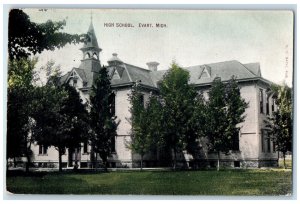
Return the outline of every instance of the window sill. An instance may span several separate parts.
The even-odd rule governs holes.
[[[38,154],[38,156],[48,156],[48,154]]]

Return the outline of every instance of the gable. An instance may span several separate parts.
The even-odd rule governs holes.
[[[120,79],[121,78],[117,70],[118,69],[114,69],[112,74],[111,79]]]
[[[86,79],[85,74],[83,70],[77,68],[73,68],[68,74],[68,75],[65,81],[67,83],[69,83],[70,80],[74,80],[75,78],[76,82],[79,78],[80,80],[81,81],[82,81],[84,87],[86,84]]]
[[[211,68],[205,65],[204,65],[201,73],[199,77],[199,79],[204,78],[210,78],[211,76]]]

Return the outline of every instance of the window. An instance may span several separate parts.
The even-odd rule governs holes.
[[[260,103],[260,113],[264,113],[263,110],[263,90],[261,89],[259,89],[259,93]]]
[[[234,161],[234,167],[238,168],[239,166],[240,168],[240,161]]]
[[[273,140],[272,145],[273,143],[273,152],[276,152],[276,144]]]
[[[115,137],[112,137],[111,144],[111,151],[114,152],[115,152]]]
[[[237,151],[239,151],[239,132],[236,132],[233,137],[232,150]]]
[[[144,107],[144,95],[141,94],[139,97],[139,101],[141,105],[142,104]]]
[[[267,140],[266,138],[267,142],[267,152],[270,153],[271,151],[271,141],[269,136],[268,135],[267,130],[266,132]]]
[[[73,78],[73,87],[77,87],[77,79]]]
[[[261,138],[262,152],[266,152],[270,153],[271,151],[271,140],[270,138],[267,130],[262,130]]]
[[[120,77],[117,70],[115,70],[113,74],[112,79],[120,79]]]
[[[114,92],[111,96],[111,101],[112,99],[111,106],[110,110],[112,115],[115,115],[115,102],[116,104],[115,100],[115,96],[116,97]]]
[[[47,155],[47,147],[43,145],[39,145],[39,155]]]
[[[269,115],[269,97],[266,93],[266,114]]]
[[[199,79],[202,78],[208,78],[209,77],[208,70],[207,72],[206,68],[204,68],[199,78]]]
[[[276,99],[272,98],[272,107],[271,105],[272,114],[275,110],[275,100]]]
[[[261,148],[262,152],[265,152],[265,132],[263,129],[261,132]]]
[[[87,168],[88,167],[88,163],[86,162],[80,162],[80,168]]]
[[[83,152],[84,154],[88,153],[88,142],[84,142],[83,145]]]
[[[94,59],[98,59],[98,57],[96,53],[93,53],[93,57]]]
[[[85,59],[89,59],[90,58],[90,54],[88,53],[87,52],[84,58]]]
[[[214,161],[210,161],[209,164],[211,168],[215,168],[216,166],[216,162]]]

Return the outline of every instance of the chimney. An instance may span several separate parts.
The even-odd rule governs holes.
[[[149,62],[147,63],[146,63],[150,71],[157,71],[157,66],[160,64],[157,62]]]

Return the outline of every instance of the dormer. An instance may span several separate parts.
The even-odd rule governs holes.
[[[204,78],[210,78],[211,76],[211,67],[207,66],[208,65],[203,65],[202,68],[203,68],[202,71],[199,76],[199,79]]]

